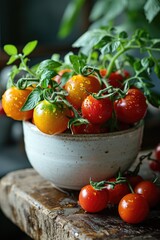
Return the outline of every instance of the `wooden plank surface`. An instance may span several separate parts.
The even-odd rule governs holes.
[[[0,206],[3,212],[8,218],[33,239],[37,239],[48,240],[53,239],[57,240],[74,239],[89,240],[112,239],[160,239],[160,207],[153,210],[146,221],[138,225],[130,225],[123,222],[119,217],[115,208],[108,208],[97,214],[92,214],[86,213],[79,207],[77,202],[78,192],[75,191],[66,193],[60,191],[54,188],[53,184],[45,180],[32,169],[27,169],[25,170],[21,170],[10,173],[1,179],[0,184]]]

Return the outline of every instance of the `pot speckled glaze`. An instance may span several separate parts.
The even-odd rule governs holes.
[[[56,135],[48,135],[41,132],[37,129],[37,127],[30,122],[24,120],[23,124],[25,149],[29,161],[35,170],[44,178],[52,182],[59,188],[76,190],[80,190],[84,185],[88,184],[90,178],[94,181],[100,181],[111,177],[116,174],[119,169],[123,171],[128,169],[137,157],[141,145],[143,133],[143,122],[133,128],[123,131],[111,133],[99,134],[84,134],[72,135],[67,133]]]

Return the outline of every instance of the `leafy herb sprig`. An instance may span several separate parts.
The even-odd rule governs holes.
[[[37,41],[33,41],[26,44],[21,53],[19,53],[15,45],[5,45],[4,50],[10,57],[7,64],[13,64],[16,60],[20,60],[19,66],[13,66],[9,80],[8,87],[15,85],[20,88],[24,88],[34,85],[34,88],[27,100],[22,109],[24,111],[33,109],[40,100],[45,99],[51,102],[59,101],[69,105],[66,101],[67,92],[62,87],[70,76],[76,74],[81,74],[86,76],[90,74],[96,75],[101,83],[107,87],[99,92],[96,97],[98,98],[112,96],[116,98],[119,98],[126,94],[129,88],[133,85],[143,91],[148,101],[153,105],[157,107],[160,106],[160,96],[153,91],[154,84],[152,80],[151,73],[153,73],[160,79],[160,58],[157,57],[160,51],[160,39],[153,39],[145,30],[141,29],[136,30],[134,34],[130,36],[124,31],[119,32],[116,28],[111,28],[107,27],[105,28],[94,29],[88,31],[77,40],[72,46],[80,49],[78,54],[69,53],[65,59],[67,59],[67,63],[61,60],[47,59],[32,67],[29,67],[28,63],[29,61],[28,56],[35,48],[37,44]],[[126,67],[131,71],[131,76],[124,81],[123,85],[123,90],[112,87],[108,85],[108,80],[112,71],[120,71]],[[65,68],[67,65],[72,71],[63,82],[63,84],[58,84],[52,80],[58,73],[59,70]],[[15,76],[23,70],[25,75],[22,77],[15,83]],[[99,70],[103,68],[107,69],[107,73],[105,77],[101,77]],[[80,116],[75,111],[73,107],[76,116]]]
[[[150,103],[157,107],[160,105],[159,95],[155,94],[155,93],[152,89],[154,85],[152,78],[156,76],[160,79],[160,39],[154,39],[143,29],[138,29],[130,36],[124,31],[119,32],[116,28],[102,28],[90,30],[83,34],[73,45],[73,47],[80,48],[81,55],[87,56],[85,65],[93,64],[92,70],[96,67],[94,65],[96,61],[100,68],[107,68],[107,73],[104,79],[101,80],[105,83],[107,88],[107,80],[112,72],[117,70],[121,72],[121,70],[128,66],[132,73],[131,77],[130,77],[124,81],[124,96],[132,84],[133,85],[136,86],[142,90]],[[73,62],[73,67],[77,67],[79,59]],[[155,74],[156,75],[151,77],[151,74]],[[91,66],[90,69],[91,72]]]

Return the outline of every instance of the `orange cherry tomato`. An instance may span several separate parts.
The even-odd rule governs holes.
[[[28,120],[32,118],[33,114],[33,110],[25,111],[21,111],[21,109],[27,99],[28,95],[31,93],[32,89],[33,88],[29,88],[22,90],[15,87],[11,87],[5,91],[2,97],[2,105],[5,112],[7,116],[15,120]]]
[[[33,121],[37,128],[44,133],[49,134],[56,134],[64,132],[67,128],[69,119],[69,116],[71,116],[71,113],[67,106],[64,105],[59,103],[51,103],[46,100],[42,100],[35,108],[33,114]]]
[[[92,75],[86,76],[79,75],[75,75],[67,81],[65,85],[65,89],[68,93],[67,99],[76,109],[80,109],[83,101],[90,93],[96,93],[101,89],[101,85],[99,81],[96,77]]]

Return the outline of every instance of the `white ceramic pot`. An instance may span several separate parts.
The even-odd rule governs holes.
[[[135,127],[128,130],[111,133],[86,135],[84,134],[72,135],[67,133],[56,135],[48,135],[39,131],[35,125],[25,120],[23,123],[25,150],[29,160],[34,169],[44,178],[53,182],[58,188],[78,190],[88,183],[90,178],[94,181],[100,181],[115,175],[120,168],[123,171],[128,169],[137,157],[141,145],[143,132],[143,123],[141,123]]]

